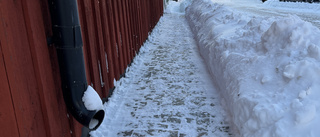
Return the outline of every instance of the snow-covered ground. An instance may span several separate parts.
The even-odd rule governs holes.
[[[320,136],[320,130],[318,129],[320,125],[320,55],[320,30],[316,27],[319,17],[319,4],[296,3],[296,5],[290,4],[285,5],[274,0],[264,3],[257,0],[245,0],[236,2],[236,0],[194,0],[190,7],[187,8],[186,15],[199,47],[201,55],[204,59],[214,80],[213,85],[216,85],[223,98],[222,103],[229,115],[231,120],[231,124],[236,136],[249,137],[316,137]]]
[[[136,56],[130,68],[127,69],[126,76],[115,83],[116,88],[113,95],[108,102],[104,104],[105,114],[105,119],[101,125],[97,130],[90,133],[93,137],[115,137],[119,136],[140,137],[150,136],[167,137],[225,137],[229,136],[229,124],[223,119],[226,114],[220,104],[220,95],[215,88],[212,80],[201,57],[192,33],[185,18],[184,12],[180,12],[180,3],[171,2],[164,15],[146,42],[140,50],[139,55]]]

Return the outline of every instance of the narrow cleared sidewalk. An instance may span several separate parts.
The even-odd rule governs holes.
[[[116,83],[116,88],[113,95],[105,105],[106,116],[104,121],[98,130],[91,132],[91,136],[100,137],[113,137],[120,136],[133,137],[156,136],[167,137],[165,136],[176,137],[199,137],[203,136],[214,137],[225,137],[230,135],[229,130],[229,125],[225,122],[224,117],[225,113],[220,105],[220,96],[214,86],[210,76],[203,61],[198,52],[198,48],[183,13],[165,13],[147,41],[141,49],[131,66],[127,71],[126,76]]]

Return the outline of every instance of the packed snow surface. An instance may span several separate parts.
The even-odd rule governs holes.
[[[233,129],[237,132],[236,136],[249,137],[316,137],[320,136],[320,99],[320,48],[320,32],[318,28],[294,15],[276,16],[253,16],[250,13],[240,12],[222,4],[220,0],[194,0],[190,6],[186,8],[186,17],[193,32],[199,47],[201,55],[204,59],[214,80],[213,85],[216,85],[223,98],[222,101],[223,106],[230,116]],[[254,1],[253,3],[259,3],[259,1]]]
[[[84,93],[83,98],[82,96],[82,101],[83,101],[85,106],[87,109],[88,110],[94,111],[95,110],[99,110],[103,109],[103,104],[101,99],[97,92],[89,85],[87,89]]]
[[[116,87],[112,96],[107,103],[104,104],[106,114],[105,119],[101,125],[97,130],[90,133],[93,137],[121,137],[125,136],[130,137],[221,137],[226,137],[230,135],[229,124],[224,120],[225,113],[221,107],[220,102],[220,96],[213,84],[212,80],[201,57],[192,33],[185,18],[184,11],[185,7],[175,2],[170,2],[169,6],[148,39],[141,48],[139,53],[135,58],[132,64],[127,70],[125,77],[114,83]]]

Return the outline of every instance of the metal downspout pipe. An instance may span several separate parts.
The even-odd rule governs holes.
[[[64,99],[68,110],[77,121],[89,129],[93,130],[99,127],[103,120],[105,112],[102,110],[91,111],[87,110],[82,99],[84,93],[87,89],[88,86],[86,76],[83,51],[82,48],[83,46],[81,34],[77,4],[77,0],[49,0],[49,1],[53,31],[53,40],[56,47],[58,58]],[[92,126],[92,121],[99,122]]]

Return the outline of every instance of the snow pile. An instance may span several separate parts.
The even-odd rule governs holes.
[[[87,109],[88,110],[94,111],[97,110],[102,110],[103,108],[103,104],[101,99],[97,92],[89,85],[87,89],[84,93],[83,98],[82,96],[82,101],[83,101],[85,106]]]
[[[228,3],[228,4],[232,3],[236,3],[238,5],[244,5],[248,6],[250,5],[261,4],[263,3],[262,0],[211,0],[212,2],[219,3],[224,3],[224,4]]]
[[[284,8],[291,9],[295,11],[297,11],[297,9],[299,9],[298,11],[302,11],[313,12],[318,13],[320,9],[320,5],[319,3],[315,3],[299,2],[279,2],[279,0],[267,0],[263,5],[266,7],[272,8],[279,7]]]
[[[235,131],[239,132],[239,136],[250,137],[287,137],[304,136],[313,137],[320,136],[320,130],[317,129],[320,125],[320,76],[320,55],[319,51],[320,41],[320,30],[296,16],[289,16],[284,18],[252,17],[236,12],[220,4],[216,4],[209,0],[200,1],[196,0],[186,9],[186,17],[198,43],[201,54],[208,66],[210,72],[224,99],[222,103],[230,115]]]
[[[165,11],[165,13],[182,13],[180,10],[180,3],[175,1],[169,1],[169,5],[167,7]]]
[[[192,0],[180,0],[179,2],[173,1],[169,1],[169,5],[167,7],[165,11],[165,13],[173,13],[184,14],[185,12],[186,7],[187,7],[191,4]]]
[[[186,8],[191,4],[192,0],[181,0],[179,1],[180,5],[180,12],[183,12],[184,13]]]

